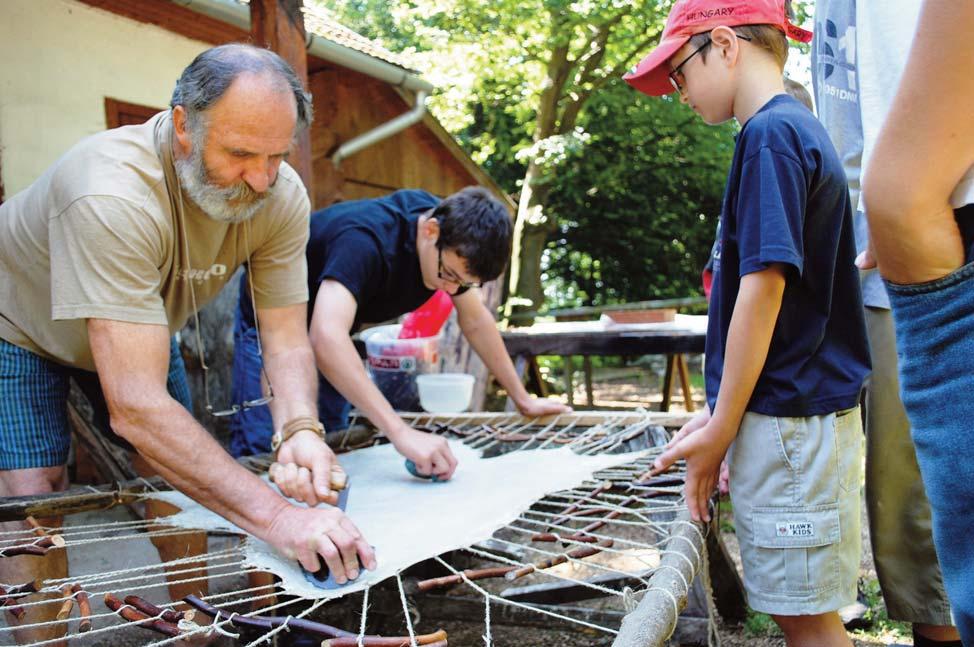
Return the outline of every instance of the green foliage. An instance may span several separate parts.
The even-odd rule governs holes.
[[[560,168],[546,206],[560,221],[558,236],[548,247],[546,280],[550,306],[594,305],[701,294],[700,273],[711,247],[719,214],[725,177],[733,151],[735,126],[729,123],[716,128],[705,125],[691,110],[671,97],[652,99],[632,91],[621,79],[611,83],[591,101],[583,125],[591,140],[583,149],[572,154]]]
[[[864,602],[868,609],[864,618],[871,624],[868,632],[858,630],[855,635],[872,635],[877,634],[893,637],[897,640],[912,636],[912,628],[910,623],[891,620],[888,616],[878,580],[873,578],[861,580],[860,588],[865,598]]]
[[[711,128],[673,98],[651,99],[632,90],[619,77],[656,43],[673,0],[332,0],[310,0],[329,8],[341,22],[400,54],[438,88],[429,108],[467,151],[510,194],[521,190],[530,162],[537,164],[544,205],[537,222],[556,221],[542,263],[547,308],[571,307],[700,294],[699,276],[712,242],[726,173],[733,147],[734,124]],[[808,1],[794,3],[799,22],[807,21]]]
[[[780,636],[782,632],[770,615],[758,612],[748,609],[748,613],[744,627],[746,636],[753,637]]]

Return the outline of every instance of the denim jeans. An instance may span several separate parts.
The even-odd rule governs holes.
[[[262,398],[261,373],[261,359],[258,350],[256,329],[242,318],[239,304],[235,315],[232,387],[232,401],[237,403]],[[273,424],[269,407],[265,405],[243,410],[230,417],[230,454],[236,457],[265,453],[271,451],[271,437],[273,433]],[[328,432],[337,431],[347,428],[351,405],[332,385],[319,374],[318,403],[319,417]]]
[[[913,285],[899,285],[887,283],[896,329],[902,399],[910,421],[921,474],[932,509],[934,540],[954,618],[965,644],[974,646],[974,263],[970,263],[937,281]]]

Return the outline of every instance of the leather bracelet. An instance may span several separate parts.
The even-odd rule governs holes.
[[[280,432],[273,434],[271,441],[271,446],[272,452],[276,453],[280,446],[295,434],[301,431],[312,431],[323,440],[325,440],[325,429],[322,423],[314,417],[310,416],[299,416],[285,423]]]

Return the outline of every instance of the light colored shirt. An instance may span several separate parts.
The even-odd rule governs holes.
[[[191,281],[198,307],[212,299],[249,256],[258,308],[279,307],[308,301],[305,254],[310,210],[308,195],[295,170],[282,163],[277,181],[260,210],[245,223],[231,224],[210,219],[183,193],[181,215],[171,149],[172,117],[168,110],[141,125],[109,130],[84,139],[73,147],[29,187],[0,206],[0,338],[62,364],[87,370],[95,369],[88,341],[86,319],[92,318],[168,326],[171,333],[179,330],[193,313]]]

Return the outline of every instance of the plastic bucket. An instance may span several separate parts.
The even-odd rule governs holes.
[[[372,380],[394,408],[401,411],[421,411],[416,377],[421,374],[434,373],[439,371],[439,336],[422,338],[398,339],[401,325],[387,325],[371,328],[361,333],[360,337],[366,346],[367,362]]]

